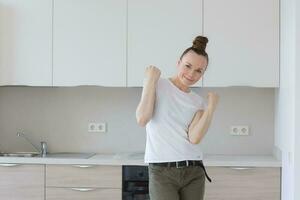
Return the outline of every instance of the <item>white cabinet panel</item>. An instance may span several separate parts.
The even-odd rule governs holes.
[[[162,1],[156,0],[149,1],[145,0],[128,0],[128,86],[142,86],[145,68],[150,65],[154,65],[161,69],[163,77],[169,77],[176,73],[176,63],[183,51],[192,45],[193,39],[198,35],[202,35],[202,0],[188,0],[184,1],[180,0],[166,0]],[[202,81],[199,81],[196,86],[200,86]]]
[[[117,188],[121,189],[122,185],[122,166],[104,166],[92,165],[84,167],[75,165],[46,165],[46,187],[76,187],[109,188]]]
[[[0,163],[0,199],[7,200],[44,200],[44,186],[45,188],[44,181],[45,183],[44,176],[44,165],[32,165],[10,164],[6,164]]]
[[[0,85],[19,85],[42,86],[52,86],[52,0],[0,0]]]
[[[212,179],[211,183],[207,182],[206,184],[205,199],[208,200],[279,200],[280,198],[281,172],[280,168],[262,167],[252,167],[248,168],[240,167],[207,167],[207,171]]]
[[[54,86],[92,85],[113,86],[126,86],[126,0],[54,0],[54,27],[53,31],[54,37],[53,78]]]
[[[207,50],[210,57],[210,63],[203,80],[204,87],[242,86],[269,87],[279,87],[279,0],[222,0],[204,0],[204,35],[208,37],[209,43]]]
[[[122,166],[94,165],[46,165],[46,200],[54,200],[58,199],[63,200],[81,200],[85,199],[94,200],[98,199],[109,200],[122,200]]]

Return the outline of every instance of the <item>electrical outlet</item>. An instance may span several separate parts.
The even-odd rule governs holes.
[[[240,136],[244,136],[249,135],[249,126],[231,126],[230,129],[230,135]]]
[[[100,122],[102,123],[89,123],[88,126],[88,132],[106,132],[106,123],[104,122]]]

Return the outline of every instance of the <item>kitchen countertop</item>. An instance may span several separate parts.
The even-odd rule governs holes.
[[[98,165],[143,165],[148,166],[144,162],[144,153],[116,153],[114,154],[96,154],[89,158],[58,158],[53,157],[49,158],[35,157],[0,157],[0,163],[26,164],[65,164]],[[205,166],[226,166],[231,167],[235,166],[242,167],[281,167],[281,161],[270,155],[260,156],[262,155],[243,155],[239,156],[233,155],[205,155],[203,161]]]

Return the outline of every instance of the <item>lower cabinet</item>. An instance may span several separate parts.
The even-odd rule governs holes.
[[[0,199],[7,200],[44,200],[44,169],[45,169],[44,165],[40,165],[18,164],[4,164],[0,163]]]
[[[212,179],[212,182],[206,182],[205,200],[280,200],[281,180],[281,168],[277,167],[236,167],[207,167],[207,172]]]
[[[87,200],[97,200],[101,199],[106,200],[122,200],[122,166],[94,165],[41,165],[19,164],[0,164],[0,199],[19,200]],[[280,200],[281,180],[281,168],[277,167],[207,167],[207,171],[213,182],[206,182],[205,200]]]
[[[46,165],[46,200],[87,200],[85,199],[93,200],[97,200],[101,199],[106,200],[122,200],[122,166],[88,165]]]

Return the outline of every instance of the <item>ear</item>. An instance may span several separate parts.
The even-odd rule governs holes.
[[[181,61],[179,59],[176,64],[177,69],[178,68]]]

